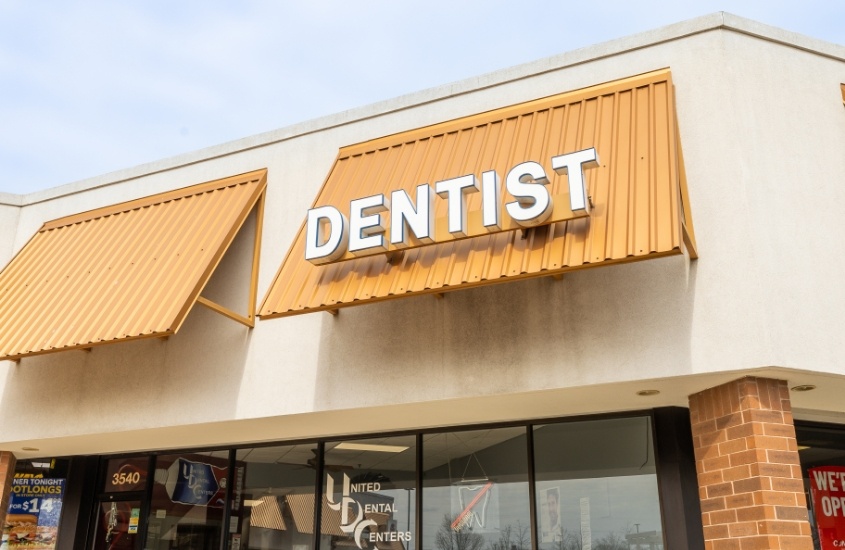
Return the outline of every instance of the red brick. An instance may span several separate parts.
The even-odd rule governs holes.
[[[766,452],[767,456],[767,461],[765,458],[760,462],[766,462],[778,464],[788,464],[793,465],[800,464],[800,461],[798,453],[794,451],[767,450]]]
[[[763,425],[759,423],[750,423],[729,428],[726,430],[727,434],[727,439],[732,439],[750,436],[763,433]]]
[[[723,470],[729,468],[732,464],[733,455],[709,459],[705,459],[703,462],[704,468],[706,472],[717,470]]]
[[[707,499],[701,501],[701,509],[702,513],[704,513],[721,510],[726,507],[726,499],[723,497],[717,497],[719,498]]]
[[[718,445],[718,450],[721,455],[726,455],[743,451],[748,450],[748,440],[754,438],[739,438],[731,440],[731,438],[725,442]],[[784,450],[787,448],[784,444]]]
[[[758,435],[750,439],[749,446],[750,448],[753,444],[753,448],[760,449],[786,451],[788,450],[788,440],[783,437],[775,437],[762,435]]]
[[[726,415],[716,419],[716,428],[719,430],[723,430],[727,428],[740,425],[743,423],[742,416],[739,412],[734,414],[726,414]]]
[[[758,392],[759,398],[760,408],[764,410],[769,410],[773,409],[768,384],[762,382],[758,382]]]
[[[795,493],[791,492],[767,491],[754,492],[754,500],[756,505],[764,504],[786,506],[794,506],[797,504],[796,500]]]
[[[771,482],[772,484],[772,489],[778,491],[789,491],[795,493],[804,492],[804,485],[802,480],[783,478],[772,478]]]
[[[758,392],[756,381],[755,377],[746,377],[737,381],[736,384],[738,390],[741,397],[752,396],[757,396]]]
[[[801,523],[796,521],[761,521],[759,524],[760,534],[789,535],[800,535],[801,531],[800,527]]]
[[[743,418],[744,422],[771,423],[784,423],[784,413],[777,411],[753,409],[747,411],[743,411]]]
[[[740,550],[740,546],[739,539],[733,539],[723,538],[718,540],[714,540],[712,546],[712,550]]]
[[[721,456],[718,448],[718,444],[706,444],[694,449],[695,458],[697,462],[701,462],[705,460],[717,458]]]
[[[765,535],[760,535],[760,536],[740,538],[740,546],[741,550],[780,550],[780,544],[777,536]]]
[[[746,508],[741,508],[736,511],[736,519],[739,521],[747,521],[767,519],[775,519],[776,515],[774,506],[753,506]],[[748,493],[750,497],[752,493]]]
[[[763,433],[768,436],[785,437],[795,439],[795,433],[794,426],[785,424],[781,424],[763,423]]]
[[[707,498],[711,498],[728,496],[734,494],[733,486],[730,482],[713,485],[706,487]]]
[[[723,474],[723,470],[719,469],[715,471],[702,473],[698,474],[698,481],[701,486],[708,486],[720,483],[724,481]]]
[[[771,483],[769,478],[757,477],[746,479],[733,482],[733,490],[734,494],[738,494],[747,492],[751,492],[771,489]]]
[[[736,511],[731,509],[727,510],[723,510],[710,513],[710,521],[713,525],[733,523],[737,521]]]
[[[723,539],[729,537],[728,527],[725,523],[721,525],[707,526],[704,527],[704,531],[705,539],[711,540],[716,539]]]
[[[786,520],[808,520],[808,511],[806,507],[801,507],[795,506],[791,507],[787,506],[776,506],[775,509],[777,519]]]
[[[753,493],[745,493],[737,495],[729,496],[724,498],[724,507],[729,508],[738,509],[748,507],[754,505],[754,500]]]
[[[758,475],[766,477],[794,478],[794,473],[791,466],[783,464],[771,464],[763,462],[763,463],[754,464],[750,465],[752,475]]]
[[[752,536],[758,535],[757,522],[753,521],[747,522],[738,522],[728,525],[729,537],[734,538]]]
[[[813,544],[810,536],[803,536],[799,537],[791,536],[780,536],[780,548],[783,550],[813,550]]]
[[[711,419],[704,419],[698,423],[691,425],[693,435],[699,435],[716,431],[716,425],[715,420]]]
[[[730,454],[730,465],[733,466],[745,465],[753,463],[766,462],[767,460],[767,451],[759,449],[750,449],[748,450]]]
[[[734,481],[743,479],[747,479],[751,477],[749,464],[726,469],[721,472],[723,477],[724,481]]]

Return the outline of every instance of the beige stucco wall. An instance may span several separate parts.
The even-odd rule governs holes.
[[[820,385],[811,397],[796,395],[793,404],[807,415],[845,415],[839,394],[845,387],[845,368],[835,352],[845,332],[839,318],[845,307],[845,242],[841,212],[845,212],[845,116],[838,84],[845,81],[845,49],[719,14],[266,134],[23,198],[19,218],[0,209],[0,226],[14,230],[13,242],[0,246],[18,250],[44,221],[83,210],[259,168],[270,168],[258,294],[264,294],[341,146],[469,114],[666,67],[672,68],[683,149],[700,259],[692,262],[683,256],[576,272],[559,281],[542,279],[346,309],[337,317],[321,313],[258,322],[253,331],[202,308],[195,308],[176,337],[97,347],[90,353],[72,351],[0,363],[0,448],[20,453],[20,446],[37,446],[41,455],[205,445],[377,431],[437,425],[684,405],[689,394],[750,372]],[[216,292],[242,293],[243,275],[233,261],[214,276]],[[660,389],[662,394],[645,400],[634,393],[646,387]]]

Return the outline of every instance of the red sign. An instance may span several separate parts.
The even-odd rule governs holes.
[[[837,466],[824,466],[808,469],[815,518],[822,550],[832,550],[845,548],[845,467]]]

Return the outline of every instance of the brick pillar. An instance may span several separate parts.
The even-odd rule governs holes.
[[[689,403],[706,548],[710,550],[787,549],[813,550],[806,502],[791,410],[788,386],[785,381],[761,378],[747,377],[690,396]]]
[[[16,461],[14,454],[6,451],[0,451],[0,531],[5,523],[6,514],[8,509],[12,483],[14,476]]]

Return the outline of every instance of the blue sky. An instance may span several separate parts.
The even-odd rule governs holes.
[[[25,194],[259,133],[321,116],[722,10],[834,43],[845,44],[845,2],[839,0],[775,1],[734,1],[727,5],[701,0],[678,3],[607,0],[603,2],[466,0],[318,1],[173,1],[76,2],[0,0],[0,192]]]

